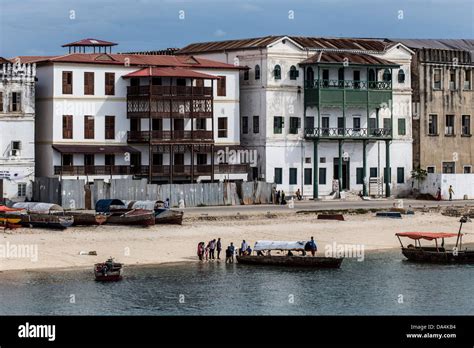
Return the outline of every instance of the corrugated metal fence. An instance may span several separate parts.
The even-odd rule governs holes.
[[[271,183],[259,182],[249,182],[229,183],[231,182],[184,184],[168,184],[162,185],[148,184],[146,179],[139,180],[127,179],[113,179],[109,184],[101,180],[95,180],[93,184],[87,186],[84,180],[75,180],[65,179],[60,181],[56,178],[37,178],[33,186],[33,197],[35,201],[48,202],[59,204],[66,209],[94,209],[94,205],[97,200],[113,198],[124,200],[165,200],[169,197],[172,207],[178,207],[182,201],[185,207],[254,204],[270,203],[272,190],[275,185]]]

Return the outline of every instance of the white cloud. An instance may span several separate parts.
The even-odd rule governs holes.
[[[219,37],[225,36],[227,33],[221,29],[217,29],[214,33],[214,36]]]

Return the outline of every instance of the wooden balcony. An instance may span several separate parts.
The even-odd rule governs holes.
[[[203,99],[203,97],[181,98],[169,100],[163,99],[158,99],[155,97],[150,98],[146,96],[127,96],[127,118],[146,118],[150,117],[155,118],[212,118],[213,114],[213,106],[212,99]]]
[[[382,139],[384,140],[392,138],[392,130],[389,128],[305,128],[305,139],[363,139],[373,139],[375,140]]]
[[[191,98],[198,97],[203,97],[212,98],[212,87],[203,87],[181,86],[169,86],[155,85],[151,86],[144,85],[146,86],[127,86],[127,96],[149,96],[149,95],[168,98],[173,97],[187,97]]]
[[[72,166],[54,166],[54,175],[68,175],[72,176],[87,175],[138,175],[142,174],[142,166],[115,165],[105,165],[83,166],[78,166],[74,165]]]
[[[148,143],[151,135],[151,139],[152,143],[167,143],[194,142],[198,143],[205,142],[213,142],[213,136],[212,131],[202,130],[192,130],[194,131],[186,130],[175,130],[171,131],[167,130],[165,131],[128,131],[127,136],[127,141],[131,143]]]
[[[145,165],[137,166],[126,166],[122,165],[116,166],[111,166],[100,165],[96,166],[54,166],[54,175],[74,176],[97,175],[130,175],[146,177],[149,175],[149,166]],[[205,175],[203,176],[208,176],[212,174],[212,164],[198,164],[193,166],[189,165],[152,165],[152,174],[154,177],[161,176],[166,177],[170,176],[170,170],[173,169],[173,176],[191,176],[192,172],[196,176]],[[249,169],[249,164],[214,164],[214,174],[230,174],[247,173]]]
[[[311,81],[305,81],[305,104],[308,106],[324,105],[329,106],[362,106],[388,104],[392,98],[392,81],[365,81],[343,80],[313,80]]]

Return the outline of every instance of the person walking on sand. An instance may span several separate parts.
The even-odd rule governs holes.
[[[220,255],[222,248],[221,238],[218,238],[216,245],[217,253],[217,259],[220,260]]]
[[[215,248],[216,240],[214,239],[209,242],[209,258],[213,260],[215,259]]]
[[[452,185],[450,185],[449,188],[448,193],[449,191],[449,201],[452,201],[452,196],[453,198],[454,191],[452,187]]]
[[[281,205],[285,205],[286,204],[285,195],[284,191],[282,189],[281,196]]]
[[[276,193],[276,203],[274,204],[280,204],[280,191],[279,189]]]
[[[298,200],[302,200],[302,196],[299,187],[296,192],[296,196]]]
[[[436,199],[437,201],[441,201],[441,188],[439,187],[437,191],[437,195]]]

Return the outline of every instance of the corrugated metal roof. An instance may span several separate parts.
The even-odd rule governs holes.
[[[329,52],[321,51],[301,62],[300,65],[309,64],[321,63],[336,64],[342,64],[347,61],[349,65],[374,65],[395,66],[399,66],[398,64],[391,62],[387,60],[376,57],[366,54],[343,52]]]
[[[112,42],[96,39],[90,38],[86,38],[88,39],[83,39],[75,42],[69,43],[62,45],[62,47],[82,46],[115,46],[118,44]]]
[[[383,51],[389,44],[380,39],[337,38],[321,38],[313,37],[291,36],[286,36],[305,48],[316,49],[329,49],[350,50]],[[177,52],[177,54],[188,54],[202,52],[208,52],[228,50],[254,49],[263,48],[284,37],[282,34],[278,36],[268,36],[257,38],[221,41],[198,43],[194,43],[186,46]]]
[[[99,53],[73,53],[60,56],[19,56],[21,63],[34,62],[39,64],[44,63],[52,63],[56,62],[65,63],[105,64],[108,65],[123,65],[127,62],[130,66],[152,66],[175,67],[209,68],[220,69],[244,69],[242,67],[215,61],[198,57],[186,56],[156,55],[135,55]]]
[[[193,70],[181,68],[171,67],[160,68],[150,67],[146,67],[123,76],[123,78],[142,77],[178,77],[187,78],[210,79],[218,79],[218,77],[211,75],[206,74],[193,71]]]
[[[429,49],[458,50],[469,51],[471,56],[471,61],[474,61],[474,39],[388,39],[386,41],[399,42],[412,49],[416,50],[425,48]]]

